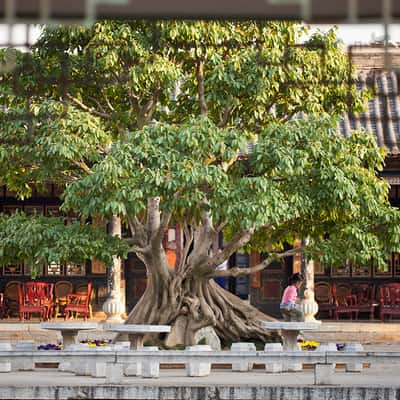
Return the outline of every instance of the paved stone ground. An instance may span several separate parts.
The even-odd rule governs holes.
[[[392,368],[373,367],[364,369],[362,373],[346,373],[337,369],[332,386],[313,386],[313,370],[293,373],[267,374],[261,370],[241,373],[222,370],[213,370],[210,376],[199,378],[186,377],[183,370],[162,370],[159,379],[146,379],[135,377],[126,377],[120,385],[108,385],[103,378],[80,377],[47,369],[25,372],[0,374],[0,399],[10,399],[21,400],[37,398],[49,400],[90,399],[166,400],[305,400],[398,400],[400,396],[400,367]]]
[[[184,369],[162,369],[158,379],[147,379],[139,377],[125,377],[122,384],[128,386],[183,386],[206,386],[219,385],[230,386],[234,385],[249,386],[261,385],[266,386],[306,386],[313,385],[314,373],[312,369],[308,369],[301,372],[271,374],[260,370],[254,370],[250,372],[233,372],[229,370],[213,369],[209,376],[196,378],[186,377]],[[60,372],[54,369],[44,368],[30,372],[24,371],[0,374],[0,392],[3,387],[12,386],[16,387],[45,386],[93,386],[105,384],[105,378],[97,378],[78,376],[65,372]],[[346,373],[343,368],[337,368],[334,379],[334,385],[358,387],[400,387],[400,366],[384,366],[386,367],[375,366],[363,369],[362,373]]]

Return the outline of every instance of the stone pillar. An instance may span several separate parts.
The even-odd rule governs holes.
[[[107,269],[107,298],[103,305],[103,310],[105,313],[107,322],[119,323],[123,322],[121,315],[125,310],[125,306],[122,302],[121,289],[121,259],[117,257],[113,257],[113,262]],[[112,216],[109,225],[109,235],[121,237],[121,221],[119,217]]]
[[[318,311],[318,305],[315,300],[314,291],[314,264],[313,260],[307,260],[304,253],[302,253],[301,262],[301,271],[305,279],[303,286],[304,294],[300,306],[305,318],[305,322],[317,322],[315,316]],[[308,243],[308,239],[302,241],[302,245],[306,245]]]

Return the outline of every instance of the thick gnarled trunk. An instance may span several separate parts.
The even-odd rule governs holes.
[[[232,341],[251,339],[257,339],[268,342],[271,334],[260,327],[258,321],[263,320],[273,320],[236,296],[220,287],[213,279],[196,277],[192,275],[186,275],[184,279],[178,271],[164,280],[158,273],[151,273],[148,279],[148,284],[143,296],[129,315],[126,323],[139,324],[167,324],[172,326],[171,334],[167,341],[168,345],[172,346],[177,344],[190,345],[194,344],[196,331],[207,326],[213,327],[218,336],[222,339]],[[156,269],[148,265],[148,270],[155,271]]]
[[[134,217],[128,219],[133,236],[133,242],[138,248],[137,255],[144,262],[147,272],[147,286],[144,294],[127,318],[126,323],[137,324],[165,324],[173,326],[167,342],[174,344],[194,345],[196,331],[211,325],[220,338],[233,341],[247,339],[268,340],[271,334],[259,327],[259,320],[272,320],[249,304],[218,286],[212,278],[215,273],[216,267],[245,245],[251,239],[255,228],[244,229],[237,232],[222,250],[215,250],[214,243],[223,225],[219,224],[219,229],[214,228],[212,218],[208,210],[208,203],[206,199],[201,203],[202,212],[200,221],[183,222],[184,241],[179,265],[175,271],[170,269],[162,244],[162,240],[172,214],[171,210],[160,212],[160,198],[148,199],[147,215],[146,222],[141,222]]]

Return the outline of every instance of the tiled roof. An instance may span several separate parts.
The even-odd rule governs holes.
[[[363,128],[372,132],[375,136],[379,146],[384,148],[389,155],[396,155],[400,154],[400,105],[399,76],[395,71],[386,72],[379,70],[374,70],[367,72],[360,72],[357,86],[363,89],[367,87],[372,88],[374,96],[368,103],[366,111],[358,115],[354,115],[346,113],[340,123],[339,131],[343,136],[348,137],[351,130]]]

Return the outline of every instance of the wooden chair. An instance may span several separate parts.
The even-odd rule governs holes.
[[[72,294],[73,292],[73,284],[69,281],[59,281],[55,283],[54,290],[54,304],[53,315],[55,318],[59,315],[64,315],[64,311],[67,301],[67,295]]]
[[[367,284],[352,284],[351,289],[352,294],[356,296],[357,300],[357,304],[360,312],[368,312],[370,320],[374,319],[375,308],[376,308],[378,304],[376,299],[375,292],[375,285],[365,283]]]
[[[45,319],[49,319],[52,317],[54,305],[53,298],[54,289],[54,285],[53,283],[41,282],[35,282],[36,286],[36,295],[39,300],[40,304],[45,307]]]
[[[92,283],[88,282],[87,284],[81,286],[77,286],[74,294],[68,294],[65,309],[65,319],[72,317],[74,312],[75,315],[79,314],[83,314],[85,320],[90,316],[91,318],[91,307],[90,303],[92,292]]]
[[[7,318],[14,315],[17,316],[19,315],[19,296],[18,287],[22,284],[18,281],[10,281],[5,285],[4,296],[4,313]]]
[[[332,318],[335,307],[333,294],[331,285],[327,282],[319,282],[315,283],[314,291],[315,297],[316,302],[318,303],[319,313],[326,311],[328,312],[329,318]]]
[[[393,315],[400,315],[400,283],[388,283],[390,284],[385,284],[379,288],[379,297],[380,313],[380,317],[383,323],[385,320],[385,315],[392,319]]]
[[[37,289],[37,282],[27,282],[18,285],[19,314],[20,320],[29,319],[32,314],[39,314],[39,320],[45,319],[48,311],[46,305],[42,305]]]
[[[359,309],[357,303],[357,297],[351,293],[351,289],[350,285],[346,284],[333,284],[332,287],[333,294],[335,307],[334,310],[335,319],[338,320],[339,318],[339,314],[348,314],[351,320],[353,318],[357,319],[358,317]]]

